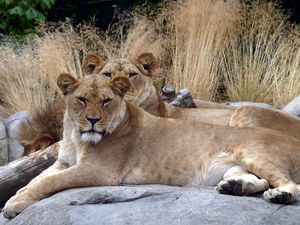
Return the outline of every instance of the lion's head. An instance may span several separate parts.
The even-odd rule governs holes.
[[[156,95],[156,91],[153,85],[152,77],[154,73],[158,66],[158,62],[155,56],[151,53],[145,53],[138,56],[135,60],[123,59],[114,59],[106,61],[99,57],[93,54],[87,55],[84,59],[82,65],[83,70],[86,75],[96,74],[101,76],[106,79],[111,80],[117,77],[121,76],[126,77],[130,80],[132,84],[130,90],[126,93],[125,99],[130,101],[134,104],[138,106],[144,103],[150,98]]]
[[[69,118],[67,123],[71,123],[72,135],[72,139],[75,143],[79,141],[86,143],[90,143],[95,144],[99,143],[104,135],[112,133],[123,119],[126,111],[126,105],[123,97],[130,88],[131,84],[129,79],[125,77],[116,77],[110,81],[100,76],[87,76],[79,80],[68,74],[61,74],[58,79],[57,83],[62,92],[66,97],[66,116]]]

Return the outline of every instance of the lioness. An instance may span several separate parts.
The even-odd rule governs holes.
[[[79,80],[68,74],[62,74],[58,79],[58,85],[65,96],[66,107],[63,138],[59,153],[58,159],[54,165],[33,180],[6,203],[4,210],[4,216],[8,218],[14,217],[30,205],[59,191],[67,189],[87,186],[131,184],[161,184],[181,186],[200,186],[217,185],[217,189],[220,193],[236,195],[250,195],[264,190],[263,198],[268,201],[276,203],[290,203],[294,201],[298,192],[296,182],[300,181],[300,141],[284,134],[267,129],[257,128],[240,128],[202,123],[194,121],[156,117],[124,100],[124,95],[132,88],[129,79],[125,77],[116,77],[111,82],[99,76],[87,76]]]
[[[119,76],[126,76],[131,80],[132,86],[125,96],[125,99],[142,108],[148,112],[156,116],[194,120],[213,124],[228,125],[235,110],[234,108],[224,108],[221,104],[215,105],[203,101],[199,106],[204,108],[188,109],[175,107],[168,104],[163,101],[157,92],[153,84],[153,75],[158,66],[158,62],[155,56],[150,53],[143,53],[134,60],[120,59],[114,59],[107,61],[93,54],[88,55],[83,59],[82,67],[85,74],[96,74],[110,80]],[[63,101],[58,101],[50,104],[45,110],[39,109],[34,114],[32,123],[21,130],[20,134],[22,143],[25,147],[25,155],[40,149],[44,146],[54,143],[62,138],[62,123],[65,105]],[[291,124],[283,120],[270,121],[269,123],[260,123],[254,125],[281,131],[300,139],[300,132],[294,132],[300,125],[300,120],[294,117],[290,117]],[[261,118],[274,118],[269,116],[273,115],[285,118],[286,116],[280,112],[266,111],[266,115],[262,108],[260,115]],[[285,129],[288,125],[292,128]],[[206,108],[207,107],[217,107],[215,108]],[[237,123],[230,123],[233,125]]]

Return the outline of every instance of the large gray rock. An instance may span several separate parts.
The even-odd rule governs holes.
[[[14,219],[10,221],[5,219],[0,214],[0,224],[11,225],[72,225],[116,225],[123,224],[138,225],[143,224],[160,225],[158,224],[187,225],[211,224],[220,225],[232,224],[251,225],[268,225],[282,224],[289,225],[293,224],[298,225],[300,220],[300,206],[299,201],[292,205],[280,205],[268,203],[261,198],[255,197],[238,197],[218,194],[213,188],[189,188],[173,187],[157,185],[150,185],[148,186],[133,186],[101,187],[85,188],[68,190],[54,195],[35,204],[28,208]]]
[[[296,97],[284,107],[283,106],[282,110],[295,116],[300,117],[300,96],[298,96]]]

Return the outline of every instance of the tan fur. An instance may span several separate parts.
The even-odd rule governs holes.
[[[230,122],[230,126],[241,127],[263,127],[272,129],[280,131],[296,138],[300,140],[300,119],[282,111],[278,111],[251,106],[243,106],[235,110],[231,118]]]
[[[156,117],[124,100],[123,95],[131,89],[129,80],[124,77],[118,77],[109,82],[100,76],[88,76],[76,82],[71,75],[62,74],[58,80],[58,84],[66,96],[66,110],[64,120],[64,136],[60,146],[58,160],[53,166],[32,181],[7,202],[4,208],[5,217],[10,218],[15,216],[33,203],[65,189],[88,186],[131,184],[161,184],[181,186],[206,186],[217,185],[217,189],[220,193],[238,195],[250,195],[260,191],[264,191],[264,198],[269,201],[279,203],[289,203],[294,201],[298,192],[294,179],[299,178],[300,168],[300,141],[276,131],[257,128],[239,128],[202,123],[194,121]],[[82,138],[86,132],[90,132],[88,138]],[[98,122],[90,122],[87,118],[92,118]],[[94,136],[101,138],[96,142]]]
[[[221,104],[202,101],[196,101],[200,108],[195,108],[191,109],[175,107],[163,102],[159,95],[155,89],[152,78],[158,66],[157,59],[150,53],[145,53],[133,60],[123,59],[113,59],[106,61],[94,54],[88,55],[84,58],[82,65],[85,75],[97,75],[105,78],[109,80],[119,77],[127,77],[131,80],[132,86],[125,96],[125,99],[137,106],[156,116],[174,118],[186,119],[215,124],[224,125],[229,125],[231,117],[236,109],[228,107]],[[24,148],[33,149],[37,146],[47,146],[47,143],[40,143],[41,139],[35,139],[41,135],[47,134],[47,129],[52,137],[61,137],[61,129],[56,128],[62,124],[64,108],[64,105],[58,101],[53,103],[53,108],[60,109],[56,111],[52,110],[49,111],[57,116],[49,115],[48,110],[41,111],[45,114],[39,113],[32,122],[44,132],[42,133],[27,131],[27,133],[36,134],[33,138],[29,139],[23,138],[21,143],[27,143]],[[295,119],[291,119],[291,123],[275,123],[270,120],[266,123],[259,123],[252,126],[266,127],[272,129],[281,131],[293,136],[296,130],[300,125],[299,120]],[[260,117],[264,118],[264,111],[267,119],[270,110],[261,109]],[[53,117],[56,119],[55,123],[55,129],[50,128],[48,121],[52,121]],[[60,132],[54,135],[55,131]],[[287,125],[291,128],[286,129]],[[281,116],[281,112],[277,115]]]

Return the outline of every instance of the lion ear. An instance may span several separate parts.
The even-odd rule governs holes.
[[[111,81],[113,90],[114,90],[120,95],[123,97],[130,88],[131,87],[131,83],[129,79],[126,77],[117,77],[115,78]]]
[[[57,84],[61,91],[62,91],[63,95],[67,95],[67,94],[71,93],[77,88],[75,84],[79,81],[71,75],[69,74],[64,73],[60,75],[57,80]]]
[[[156,57],[151,53],[144,53],[137,57],[136,62],[141,65],[143,69],[148,73],[146,74],[152,76],[153,72],[158,68],[158,61]]]
[[[83,72],[85,75],[89,75],[93,73],[96,67],[101,66],[99,65],[104,64],[105,61],[100,57],[94,54],[89,54],[85,56],[83,60],[82,65]]]

